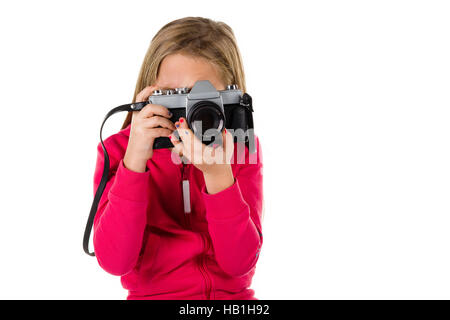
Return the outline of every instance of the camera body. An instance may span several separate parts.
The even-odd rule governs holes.
[[[176,122],[181,117],[185,117],[189,127],[193,132],[203,143],[207,145],[213,142],[221,143],[221,134],[224,129],[231,130],[235,142],[245,142],[249,148],[250,152],[255,152],[252,111],[252,99],[247,93],[243,94],[237,87],[237,85],[228,85],[226,89],[219,91],[207,80],[201,80],[196,82],[192,89],[186,88],[177,88],[174,90],[155,90],[148,100],[148,103],[161,105],[169,109],[172,113],[171,121]],[[169,148],[173,146],[169,138],[163,137],[155,138],[153,149]]]

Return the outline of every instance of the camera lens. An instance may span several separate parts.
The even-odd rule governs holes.
[[[209,101],[200,101],[195,104],[191,107],[187,116],[187,120],[189,125],[193,131],[199,138],[203,138],[207,130],[212,129],[217,129],[220,133],[223,129],[225,120],[225,117],[221,109],[218,105],[213,102]]]

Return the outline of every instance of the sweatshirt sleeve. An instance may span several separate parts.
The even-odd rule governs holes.
[[[110,140],[104,142],[109,155],[110,163],[110,172],[109,179],[102,195],[94,221],[94,230],[93,243],[96,257],[100,266],[109,273],[120,276],[128,273],[133,269],[137,262],[141,248],[146,224],[146,213],[148,205],[150,172],[138,173],[125,168],[123,161],[124,150],[120,150],[119,145]],[[104,156],[101,144],[97,148],[98,152],[97,161],[94,177],[94,194],[100,184],[104,163]]]
[[[215,194],[208,194],[205,186],[201,189],[206,209],[206,216],[208,223],[208,227],[217,261],[222,270],[232,276],[241,276],[247,274],[256,264],[263,241],[262,230],[263,191],[262,168],[262,155],[258,139],[256,139],[257,145],[257,153],[249,155],[245,147],[246,159],[256,158],[256,161],[246,161],[251,163],[240,164],[235,174],[235,180],[233,185]]]

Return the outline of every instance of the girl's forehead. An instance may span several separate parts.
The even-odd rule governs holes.
[[[206,59],[189,57],[181,54],[173,54],[164,58],[159,68],[156,84],[160,89],[172,89],[182,87],[192,88],[196,81],[201,80],[210,80],[216,88],[222,86],[216,67]]]

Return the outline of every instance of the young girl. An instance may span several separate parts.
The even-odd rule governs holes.
[[[245,146],[245,162],[232,159],[237,149],[230,132],[223,132],[224,143],[220,146],[200,146],[204,149],[210,147],[226,156],[223,162],[212,163],[193,159],[193,146],[202,142],[194,137],[183,117],[173,123],[168,109],[159,105],[148,104],[141,111],[128,114],[121,130],[104,141],[110,157],[111,175],[103,194],[94,222],[94,247],[99,265],[109,273],[120,276],[123,287],[129,291],[128,299],[256,299],[250,286],[263,240],[261,228],[263,200],[262,185],[262,160],[259,142],[256,136],[256,152],[250,154]],[[217,90],[224,90],[227,84],[236,84],[245,93],[244,72],[240,55],[232,29],[224,23],[202,18],[189,17],[169,22],[153,38],[140,71],[133,102],[146,101],[155,89],[191,88],[199,80],[209,80]],[[101,179],[104,159],[102,147],[99,143],[94,185],[96,191]],[[170,137],[175,148],[152,150],[153,143],[156,137]],[[183,194],[183,180],[189,180],[189,195]],[[172,160],[180,157],[189,162]],[[174,137],[175,129],[179,135],[179,140]]]

